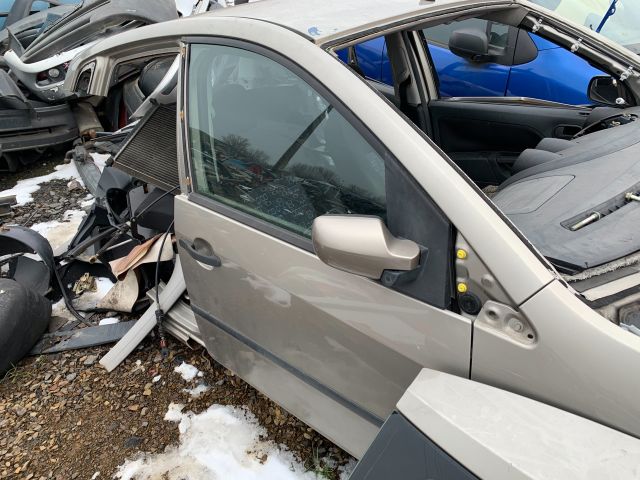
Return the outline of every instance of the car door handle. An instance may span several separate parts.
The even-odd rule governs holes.
[[[213,267],[219,267],[223,264],[220,258],[212,252],[209,256],[198,252],[191,242],[188,242],[181,238],[178,243],[192,258],[201,263]]]

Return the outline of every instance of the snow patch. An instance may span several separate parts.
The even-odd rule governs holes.
[[[64,318],[70,321],[74,321],[77,319],[73,315],[67,308],[64,299],[61,300],[52,305],[52,317],[56,316]]]
[[[120,321],[118,317],[108,317],[101,320],[100,320],[98,325],[102,326],[103,325],[107,325],[116,324],[120,322]]]
[[[192,381],[196,376],[201,377],[203,376],[202,372],[195,367],[183,361],[182,364],[174,369],[176,373],[180,374],[185,381]]]
[[[99,170],[101,172],[102,172],[106,165],[106,161],[112,156],[109,154],[92,153],[90,154],[93,160],[94,164]]]
[[[94,205],[95,201],[95,197],[92,196],[94,195],[88,194],[87,195],[80,204],[80,207],[84,209],[88,209]]]
[[[162,478],[169,480],[224,480],[228,479],[249,480],[313,480],[317,478],[315,474],[307,471],[295,458],[292,453],[270,441],[259,440],[267,432],[252,414],[243,409],[228,406],[214,405],[204,412],[197,415],[191,412],[183,413],[172,403],[165,419],[170,415],[173,421],[179,417],[179,427],[180,436],[179,445],[167,449],[163,454],[145,455],[135,460],[129,460],[120,466],[115,476],[121,480],[150,480]]]
[[[60,255],[66,251],[71,241],[76,234],[79,226],[87,214],[81,210],[67,210],[63,215],[62,221],[51,221],[34,224],[31,228],[46,238],[51,245],[55,256]]]
[[[166,421],[174,422],[179,423],[182,419],[182,410],[184,409],[184,405],[171,402],[169,406],[167,412],[164,417],[165,422]]]
[[[182,392],[187,393],[193,398],[196,399],[208,391],[209,391],[210,387],[204,384],[201,384],[193,388],[187,389],[183,389]]]
[[[73,162],[68,164],[59,165],[55,167],[55,171],[47,175],[20,180],[13,188],[0,192],[0,197],[16,195],[17,206],[21,206],[33,200],[32,194],[40,188],[40,184],[48,182],[57,179],[76,179],[84,186],[78,172]]]

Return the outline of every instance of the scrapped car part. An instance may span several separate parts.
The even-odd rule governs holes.
[[[205,346],[205,344],[197,324],[196,318],[189,304],[185,300],[183,295],[165,314],[164,327],[166,331],[190,348],[195,348],[196,344],[201,346]],[[151,301],[155,301],[156,289],[152,287],[146,294]],[[161,293],[165,286],[162,282],[159,287]]]
[[[349,478],[353,480],[386,480],[392,478],[428,478],[436,480],[476,480],[481,478],[499,480],[567,480],[637,478],[636,467],[640,461],[640,440],[570,413],[503,390],[432,370],[423,369],[397,404],[396,411],[387,419],[380,432]]]
[[[0,197],[0,218],[10,216],[11,214],[11,207],[16,204],[16,196],[6,196],[4,197]]]
[[[104,129],[100,120],[97,115],[93,106],[87,102],[79,102],[73,105],[72,110],[76,120],[80,136],[88,138],[95,138],[99,132],[103,132]]]
[[[6,71],[0,69],[0,113],[2,117],[0,124],[0,152],[3,157],[0,161],[0,171],[14,171],[30,157],[16,154],[18,152],[54,146],[70,142],[78,136],[78,131],[75,118],[68,104],[50,105],[28,100]]]
[[[16,21],[9,26],[0,30],[0,53],[4,54],[9,47],[9,32],[19,41],[20,45],[26,48],[39,36],[43,29],[66,15],[76,8],[76,5],[70,4],[57,6],[37,12]]]
[[[90,326],[70,331],[60,331],[43,335],[41,339],[29,352],[30,355],[50,354],[66,351],[93,347],[116,342],[123,338],[135,325],[137,321],[128,321],[104,325]]]
[[[158,23],[178,18],[175,0],[156,0],[151,4],[145,0],[85,0],[81,5],[63,18],[45,30],[24,52],[23,61],[27,63],[32,63],[52,57],[59,52],[66,51],[107,35],[111,35],[123,30],[143,25]]]
[[[145,0],[87,0],[47,29],[23,51],[15,42],[11,45],[12,49],[6,52],[4,57],[7,64],[13,73],[28,90],[42,100],[48,102],[60,101],[68,97],[69,93],[61,88],[65,80],[68,63],[80,53],[102,38],[123,31],[141,26],[170,20],[178,18],[174,0],[156,0],[151,4]]]
[[[19,255],[9,259],[9,277],[24,286],[42,295],[49,290],[51,281],[55,275],[55,267],[53,251],[49,243],[43,236],[31,229],[20,226],[0,226],[0,257],[7,255],[28,253],[38,255],[41,261]]]
[[[170,57],[152,62],[145,67],[136,83],[140,89],[140,96],[143,100],[131,115],[132,120],[142,119],[146,115],[152,111],[158,105],[170,105],[176,103],[176,90],[180,65],[180,56],[176,56],[173,60]],[[155,85],[154,91],[148,91],[149,86]],[[163,75],[159,81],[156,76]],[[152,72],[157,74],[151,78]]]
[[[51,315],[51,304],[46,298],[29,288],[11,279],[0,278],[0,374],[4,373],[13,366],[28,353],[46,329]]]
[[[175,188],[180,183],[176,158],[177,152],[176,129],[176,109],[174,104],[169,106],[158,106],[137,124],[130,136],[114,159],[114,167],[140,180],[167,190]]]
[[[135,305],[138,300],[139,294],[139,288],[137,275],[134,270],[130,270],[126,274],[123,279],[119,280],[97,304],[97,308],[107,311],[124,312],[128,313],[132,312]]]
[[[116,368],[140,343],[153,329],[157,323],[156,314],[157,306],[154,301],[149,307],[142,316],[123,338],[100,360],[100,364],[110,372]],[[165,312],[170,311],[173,306],[186,291],[186,286],[181,265],[180,258],[177,254],[173,273],[166,286],[160,293],[160,299],[159,306]]]

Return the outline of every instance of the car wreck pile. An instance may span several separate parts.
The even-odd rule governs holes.
[[[135,313],[144,310],[152,301],[145,294],[160,285],[172,272],[173,187],[165,184],[150,186],[122,170],[107,168],[102,172],[93,161],[91,153],[110,154],[109,166],[136,124],[160,103],[175,103],[177,64],[174,55],[142,63],[138,70],[122,72],[118,85],[109,97],[96,105],[63,88],[70,61],[98,41],[119,32],[221,7],[216,2],[155,0],[152,5],[146,0],[88,0],[77,5],[59,6],[18,20],[0,33],[0,47],[4,52],[3,67],[0,71],[0,106],[2,110],[0,172],[13,172],[27,167],[38,159],[45,150],[64,151],[72,142],[75,146],[65,154],[67,161],[74,161],[87,188],[96,200],[66,252],[55,255],[47,240],[35,231],[7,222],[0,229],[0,375],[33,349],[47,329],[51,312],[51,299],[62,298],[75,319],[40,343],[34,353],[51,352],[118,341],[135,322],[101,326],[91,317],[96,313],[113,312]],[[89,271],[93,277],[107,277],[118,283],[93,311],[79,311],[73,306],[74,288]],[[171,121],[158,135],[157,152],[175,152],[175,129]],[[190,341],[195,335],[184,328],[168,326],[181,340]],[[2,198],[0,202],[0,214],[8,215],[16,198]]]
[[[11,357],[3,368],[29,351],[43,353],[117,342],[99,363],[110,372],[155,328],[162,352],[167,333],[187,343],[201,342],[214,359],[358,459],[373,445],[374,464],[383,452],[398,460],[397,435],[415,438],[415,449],[402,467],[431,458],[431,450],[459,470],[448,454],[454,450],[474,466],[446,478],[508,478],[517,468],[524,478],[551,478],[555,475],[533,474],[520,452],[530,446],[550,448],[527,456],[537,468],[558,459],[571,470],[584,463],[598,472],[612,457],[636,466],[640,457],[637,368],[640,349],[640,238],[635,227],[640,216],[640,60],[622,48],[527,1],[463,0],[418,3],[412,0],[272,0],[159,24],[162,16],[178,18],[177,5],[153,1],[153,15],[143,16],[125,0],[93,0],[64,13],[26,47],[12,30],[7,33],[4,74],[0,70],[0,93],[22,146],[0,139],[5,170],[18,168],[40,149],[37,122],[49,117],[47,146],[61,145],[95,201],[66,250],[55,254],[40,234],[12,224],[0,230],[1,307],[15,313],[0,320],[15,330],[18,317],[33,319],[33,327],[0,345]],[[524,97],[446,97],[437,92],[438,74],[428,53],[423,28],[446,26],[449,52],[473,66],[496,60],[488,29],[469,29],[457,24],[470,19],[513,27],[518,38],[534,33],[607,73],[593,77],[585,94],[592,103],[580,106]],[[365,77],[354,56],[360,43],[382,35],[394,78],[393,88]],[[92,308],[76,308],[73,296],[92,287],[93,277],[107,277],[116,284]],[[47,323],[49,299],[63,300],[74,319],[38,341]],[[624,448],[602,440],[563,454],[555,441],[562,435],[563,447],[603,431],[614,432]],[[116,312],[137,320],[96,326],[96,315]],[[502,422],[504,408],[521,418],[525,436],[510,430],[515,421]],[[219,7],[199,0],[189,10],[196,13]],[[505,33],[492,39],[503,43],[516,38]],[[336,52],[353,46],[344,63]],[[513,450],[511,438],[528,439]],[[69,47],[49,47],[67,37]],[[500,457],[491,467],[486,455]]]

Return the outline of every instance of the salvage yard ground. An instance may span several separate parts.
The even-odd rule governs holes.
[[[346,478],[354,462],[352,458],[218,364],[202,349],[193,350],[171,340],[169,358],[163,359],[159,353],[157,338],[151,336],[114,372],[108,373],[97,363],[109,346],[26,358],[0,380],[0,479],[52,479],[63,480],[117,478],[124,480],[278,479]],[[0,196],[18,193],[23,204],[14,208],[14,216],[4,222],[33,227],[61,246],[70,239],[90,202],[82,185],[67,186],[75,173],[73,166],[50,160],[18,175],[4,175],[0,182]],[[41,180],[46,182],[39,189],[33,188]],[[28,177],[45,177],[34,182]]]

